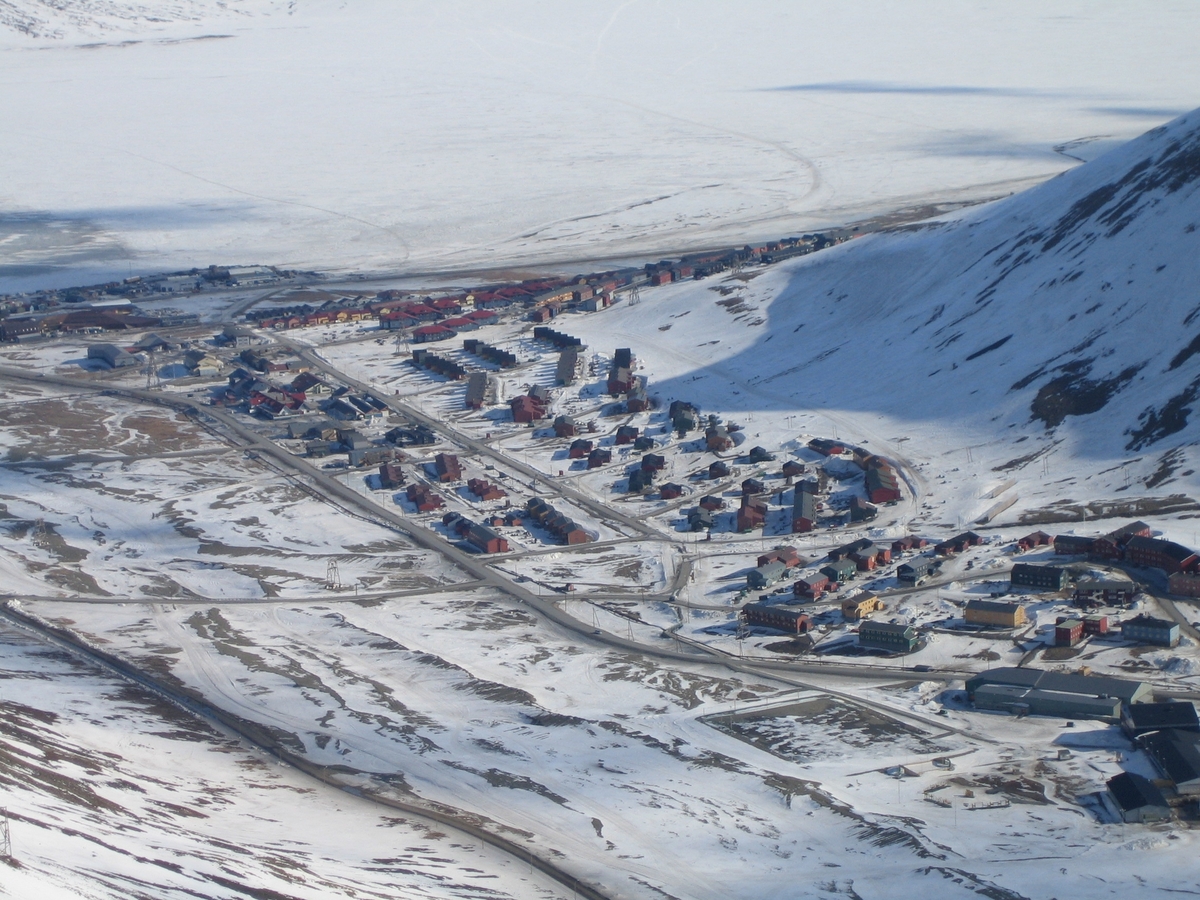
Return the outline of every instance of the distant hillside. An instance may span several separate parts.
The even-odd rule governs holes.
[[[657,337],[662,351],[650,353],[664,396],[690,396],[731,411],[761,409],[829,410],[863,434],[888,424],[876,436],[887,442],[906,436],[931,455],[976,446],[953,462],[971,465],[978,480],[1004,471],[1028,478],[1032,463],[1053,452],[1059,479],[1069,459],[1073,476],[1100,476],[1106,467],[1123,466],[1121,478],[1103,477],[1068,499],[1128,494],[1132,478],[1159,492],[1190,474],[1184,449],[1200,439],[1200,418],[1192,413],[1200,384],[1200,109],[1022,194],[941,221],[865,238],[765,272],[662,289],[664,297],[618,313],[606,325],[644,343]],[[1036,476],[1056,474],[1043,462]],[[696,373],[712,366],[712,377]]]

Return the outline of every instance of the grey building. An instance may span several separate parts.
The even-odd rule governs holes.
[[[857,566],[852,560],[844,559],[840,559],[822,567],[819,571],[833,582],[843,584],[855,577],[857,571]]]
[[[937,560],[926,557],[920,557],[909,562],[902,564],[897,568],[896,575],[897,581],[901,583],[916,586],[935,574],[940,564]]]
[[[1172,621],[1155,618],[1143,614],[1121,623],[1122,638],[1127,640],[1169,647],[1175,647],[1180,641],[1180,630],[1178,624]]]
[[[1120,717],[1121,701],[1113,697],[1102,697],[1042,690],[1015,685],[995,684],[984,684],[972,693],[976,709],[1008,712],[1020,715],[1025,714],[1080,719],[1089,718],[1116,721]]]
[[[777,583],[787,573],[787,567],[783,562],[773,561],[750,571],[747,575],[747,586],[752,589],[761,589]]]
[[[89,347],[87,355],[89,359],[101,360],[114,369],[139,365],[145,362],[143,354],[130,354],[125,350],[112,344],[97,344]]]

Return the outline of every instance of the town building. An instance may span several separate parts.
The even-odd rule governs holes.
[[[87,358],[93,360],[98,360],[106,364],[112,369],[137,366],[145,363],[145,357],[139,353],[130,353],[124,349],[112,344],[94,344],[88,347]]]
[[[753,602],[744,605],[740,615],[747,625],[769,628],[794,634],[805,634],[810,630],[811,624],[809,616],[805,613],[785,607]]]
[[[615,444],[620,445],[627,444],[631,444],[639,437],[639,430],[636,426],[625,425],[619,427],[615,435]]]
[[[984,539],[976,533],[968,531],[935,545],[934,549],[937,554],[943,556],[951,556],[963,552],[971,547],[981,545]]]
[[[587,469],[593,469],[598,468],[611,462],[612,458],[612,451],[606,448],[594,448],[588,455]]]
[[[672,500],[680,498],[683,493],[683,488],[680,484],[672,482],[664,483],[660,488],[660,499],[665,500]]]
[[[799,579],[793,585],[793,595],[799,599],[810,601],[818,600],[830,588],[830,582],[828,577],[822,574],[816,574]]]
[[[817,503],[815,495],[797,486],[794,493],[792,519],[792,533],[807,533],[813,531],[816,526],[817,518]]]
[[[899,501],[901,498],[900,481],[898,473],[892,464],[887,460],[877,456],[870,456],[867,461],[867,466],[865,470],[865,488],[868,499],[874,504]]]
[[[1141,614],[1121,623],[1121,633],[1124,640],[1169,647],[1174,647],[1178,645],[1180,638],[1180,632],[1179,625],[1172,621],[1152,617],[1145,614]]]
[[[1169,574],[1194,570],[1198,564],[1197,554],[1188,548],[1173,542],[1139,535],[1130,539],[1125,547],[1125,560],[1133,566],[1156,568]]]
[[[880,622],[864,621],[859,628],[858,641],[860,646],[897,653],[910,653],[918,646],[918,633],[912,626],[903,624]]]
[[[1038,547],[1053,545],[1054,538],[1048,534],[1042,531],[1036,531],[1019,539],[1017,542],[1018,549],[1022,551],[1028,551]]]
[[[1071,647],[1079,643],[1083,635],[1083,621],[1077,618],[1059,617],[1056,622],[1054,633],[1054,645],[1060,647]]]
[[[1004,684],[983,684],[972,693],[975,708],[982,710],[1003,711],[1018,715],[1035,715],[1077,719],[1097,719],[1112,721],[1119,719],[1122,701],[1114,697],[1096,696],[1057,692]]]
[[[379,474],[381,485],[385,490],[393,490],[397,489],[405,484],[406,479],[399,464],[392,462],[385,462],[379,466]]]
[[[1137,587],[1132,581],[1115,579],[1083,579],[1076,583],[1073,599],[1075,605],[1084,609],[1096,606],[1127,606],[1132,602],[1137,592]]]
[[[564,415],[561,415],[555,418],[552,426],[556,437],[563,438],[576,436],[578,432],[578,427],[573,417]]]
[[[850,559],[838,559],[819,569],[820,573],[824,575],[835,585],[842,585],[853,579],[858,572],[857,565]]]
[[[884,609],[884,604],[875,594],[865,592],[844,600],[841,605],[841,610],[844,618],[848,621],[858,621],[868,618],[872,613]]]
[[[465,397],[465,407],[472,409],[480,409],[495,402],[495,395],[496,391],[494,379],[487,372],[473,372],[469,375]]]
[[[1010,582],[1013,588],[1037,591],[1060,591],[1066,588],[1069,574],[1067,569],[1054,566],[1018,563],[1013,566],[1010,576]]]
[[[963,612],[964,621],[968,624],[1007,628],[1014,628],[1026,624],[1027,620],[1025,607],[1018,603],[979,599],[971,599],[966,602]]]
[[[796,547],[789,545],[774,548],[757,557],[757,566],[763,566],[774,561],[782,562],[786,567],[791,568],[803,565],[804,561],[799,555]]]
[[[594,448],[594,442],[588,439],[578,438],[571,443],[568,449],[568,458],[573,459],[586,459]]]
[[[435,456],[435,470],[440,482],[451,482],[460,480],[462,476],[461,466],[456,454],[440,453]]]
[[[876,506],[856,496],[851,498],[849,505],[849,519],[850,523],[857,523],[870,521],[876,518],[878,511]]]
[[[751,589],[763,589],[776,583],[786,575],[788,569],[782,562],[773,561],[749,571],[747,575],[747,587]]]
[[[736,525],[737,531],[742,533],[763,527],[766,521],[767,507],[767,501],[759,497],[743,496],[741,505],[736,515]]]
[[[1168,580],[1168,592],[1181,596],[1193,597],[1200,597],[1200,573],[1177,572],[1169,575]]]

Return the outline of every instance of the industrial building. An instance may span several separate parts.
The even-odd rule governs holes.
[[[1132,739],[1136,739],[1150,732],[1166,729],[1176,729],[1181,731],[1200,732],[1200,721],[1193,703],[1186,701],[1172,701],[1159,703],[1141,703],[1128,706],[1123,710],[1121,722],[1123,730]]]
[[[1054,672],[1028,668],[1002,667],[976,674],[965,683],[968,695],[980,709],[1000,709],[1037,715],[1052,715],[1070,718],[1103,718],[1115,721],[1120,718],[1122,704],[1129,705],[1152,701],[1152,688],[1148,683],[1106,676]]]
[[[1122,772],[1106,782],[1108,794],[1125,824],[1166,821],[1171,818],[1171,810],[1161,791],[1153,782],[1143,776],[1129,772]]]

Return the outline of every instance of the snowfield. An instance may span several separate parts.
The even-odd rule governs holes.
[[[870,9],[814,3],[770,3],[733,18],[721,3],[437,4],[184,0],[165,4],[10,0],[0,8],[0,117],[10,138],[0,169],[6,192],[0,204],[0,291],[99,281],[140,271],[257,263],[337,271],[410,272],[565,262],[743,242],[909,210],[994,198],[1043,180],[1194,105],[1199,64],[1191,50],[1200,12],[1189,4],[1103,7],[1074,3],[963,4],[947,2]]]
[[[45,898],[602,898],[608,900],[791,898],[1058,900],[1195,892],[1195,822],[1119,825],[1102,793],[1117,772],[1158,773],[1114,724],[986,713],[967,702],[964,679],[991,666],[1020,665],[1136,677],[1182,697],[1200,687],[1196,604],[1166,597],[1148,570],[1130,610],[1183,620],[1183,640],[1171,651],[1096,633],[1073,647],[1049,647],[1057,617],[1073,613],[1068,594],[1009,591],[1014,562],[1062,562],[1048,546],[1019,553],[1014,540],[1036,529],[1094,535],[1141,518],[1159,535],[1199,548],[1200,126],[1196,7],[931,3],[914,7],[641,3],[572,6],[177,0],[171,3],[0,1],[0,118],[10,139],[0,162],[0,292],[220,263],[325,270],[317,291],[306,276],[148,301],[148,312],[197,312],[205,323],[172,333],[220,357],[226,375],[153,384],[155,371],[100,369],[86,349],[101,339],[129,346],[143,334],[67,335],[0,348],[0,777],[14,853],[0,862],[0,896]],[[603,312],[564,311],[553,325],[587,344],[577,382],[553,388],[550,416],[569,415],[613,460],[590,471],[549,424],[516,425],[506,400],[554,381],[556,359],[519,306],[472,335],[514,352],[493,405],[464,409],[464,384],[408,365],[409,344],[372,322],[263,334],[262,349],[377,403],[355,427],[372,443],[396,426],[428,425],[437,438],[396,455],[407,484],[429,484],[446,506],[423,514],[369,467],[313,457],[283,419],[251,414],[224,392],[238,346],[217,346],[212,329],[254,307],[574,273],[871,219],[870,234],[804,257],[624,292]],[[747,600],[790,601],[791,582],[852,540],[943,539],[970,527],[987,536],[911,591],[897,583],[897,558],[808,606],[814,628],[801,637],[739,622]],[[808,447],[830,437],[894,460],[902,495],[862,523],[843,514],[864,492],[864,466]],[[840,601],[870,591],[887,599],[877,618],[919,625],[923,644],[906,657],[869,651]],[[629,493],[629,472],[643,452],[614,444],[620,425],[641,428],[683,496]],[[710,453],[698,432],[675,435],[664,410],[676,398],[739,428],[737,447]],[[632,414],[603,389],[615,349],[631,348],[655,405]],[[817,529],[792,536],[789,460],[827,478]],[[963,603],[995,595],[1021,599],[1030,621],[1009,631],[965,627]],[[508,548],[488,555],[455,534],[443,513],[499,519]],[[581,527],[592,540],[567,547],[521,512],[535,496]],[[429,471],[441,451],[506,492],[488,502]],[[748,588],[758,557],[789,543],[803,560],[779,582]],[[738,534],[731,521],[749,477],[770,507],[765,527]],[[706,493],[727,503],[711,533],[690,531],[686,515]],[[454,342],[430,345],[470,369],[492,371]],[[1123,569],[1073,558],[1075,575],[1107,577]],[[262,364],[264,379],[290,380],[293,369]]]

